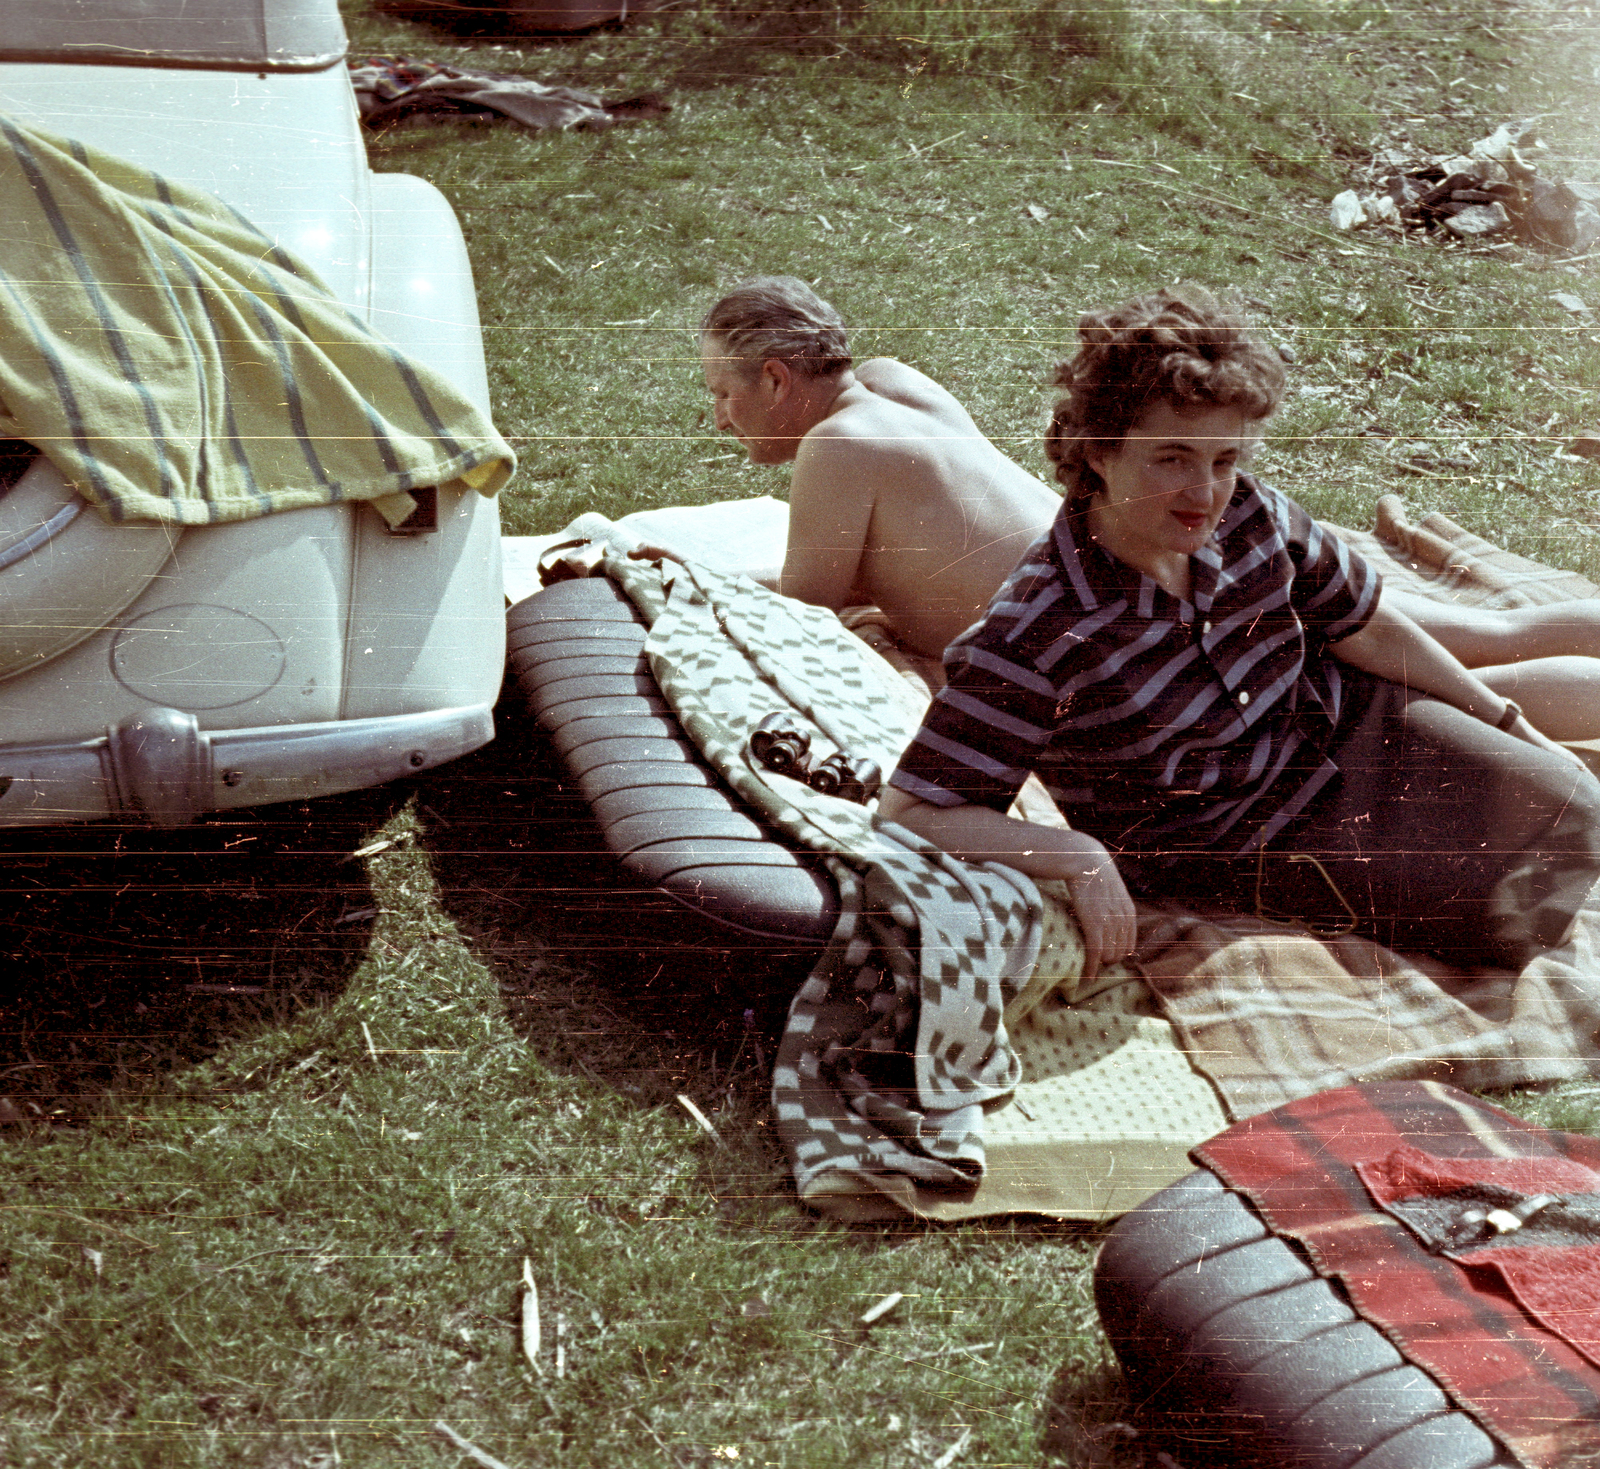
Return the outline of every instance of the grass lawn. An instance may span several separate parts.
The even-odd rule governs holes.
[[[1134,1433],[1087,1291],[1096,1230],[1027,1221],[843,1230],[797,1210],[766,1110],[777,994],[733,965],[672,963],[589,921],[604,871],[573,838],[561,796],[527,732],[512,723],[489,751],[406,785],[164,833],[105,828],[5,835],[11,976],[0,990],[0,1317],[13,1366],[0,1383],[0,1461],[29,1466],[449,1466],[473,1461],[432,1429],[437,1419],[513,1469],[535,1466],[1152,1466],[1183,1449]],[[497,418],[523,459],[503,506],[508,532],[554,531],[576,514],[785,491],[783,470],[753,468],[710,426],[692,326],[720,288],[757,271],[813,278],[854,326],[858,355],[900,355],[954,388],[997,442],[1038,472],[1050,372],[1083,308],[1181,278],[1240,287],[1264,329],[1294,352],[1290,396],[1258,467],[1321,515],[1363,525],[1383,492],[1600,581],[1600,469],[1563,452],[1574,430],[1594,424],[1600,331],[1551,299],[1560,290],[1600,303],[1592,262],[1330,229],[1326,205],[1380,145],[1458,152],[1505,119],[1544,117],[1547,170],[1596,178],[1598,48],[1587,10],[1555,4],[1216,3],[1108,9],[1048,0],[1007,11],[891,0],[732,7],[680,0],[619,30],[553,42],[453,34],[346,0],[354,50],[432,57],[620,94],[666,91],[672,114],[600,134],[530,135],[508,126],[407,126],[372,141],[373,166],[432,178],[460,212],[478,276]],[[1591,1088],[1511,1103],[1554,1125],[1594,1130]],[[542,1347],[534,1370],[518,1338],[524,1259],[541,1292]],[[681,1091],[714,1120],[719,1146],[673,1100]],[[896,1290],[903,1302],[869,1330],[861,1311]]]

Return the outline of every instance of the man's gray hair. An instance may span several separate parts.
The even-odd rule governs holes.
[[[800,377],[830,377],[851,367],[852,361],[842,320],[836,309],[817,295],[806,283],[792,276],[760,277],[741,284],[711,307],[700,326],[702,334],[714,337],[754,375],[769,358],[784,361]]]

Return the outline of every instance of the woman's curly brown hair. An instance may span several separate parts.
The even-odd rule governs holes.
[[[1278,353],[1250,334],[1243,315],[1200,288],[1182,287],[1141,296],[1115,307],[1085,313],[1079,323],[1080,348],[1074,357],[1058,367],[1054,383],[1069,390],[1057,403],[1046,438],[1046,451],[1071,502],[1082,502],[1103,488],[1101,478],[1088,463],[1087,455],[1095,450],[1115,452],[1141,417],[1155,404],[1165,401],[1180,413],[1201,413],[1214,408],[1236,409],[1249,420],[1266,419],[1280,403],[1286,376]]]

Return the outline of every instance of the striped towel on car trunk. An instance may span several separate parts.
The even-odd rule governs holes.
[[[0,435],[34,443],[105,518],[201,525],[350,500],[372,500],[393,524],[411,513],[411,489],[457,483],[493,495],[511,476],[515,456],[481,413],[450,383],[379,338],[337,300],[319,279],[221,201],[127,162],[0,116],[0,215],[6,219],[6,249],[0,261]]]

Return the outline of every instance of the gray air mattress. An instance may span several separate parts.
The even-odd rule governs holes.
[[[1118,1222],[1102,1248],[1095,1269],[1096,1306],[1146,1420],[1180,1442],[1179,1462],[1275,1469],[1501,1469],[1516,1463],[1473,1419],[1453,1405],[1432,1377],[1403,1359],[1378,1330],[1354,1312],[1335,1284],[1317,1274],[1293,1245],[1270,1231],[1248,1201],[1202,1169],[1152,1197]]]
[[[803,972],[834,931],[839,903],[833,883],[817,859],[786,847],[709,769],[662,696],[644,658],[645,625],[624,592],[604,576],[556,583],[509,609],[507,680],[503,698],[533,718],[547,734],[566,775],[586,803],[616,864],[617,894],[644,911],[671,900],[673,937],[685,947],[728,946],[795,961]]]

